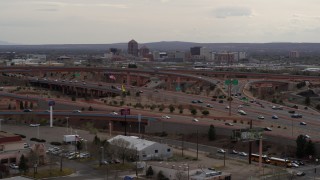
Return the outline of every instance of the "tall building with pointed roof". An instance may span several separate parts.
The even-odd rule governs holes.
[[[138,43],[134,40],[132,38],[132,40],[128,42],[128,54],[130,54],[134,56],[138,56]]]

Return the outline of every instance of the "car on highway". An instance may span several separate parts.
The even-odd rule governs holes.
[[[294,114],[290,116],[293,118],[302,118],[302,115],[300,114]]]
[[[23,112],[32,112],[32,110],[30,109],[24,109]]]
[[[203,101],[201,100],[197,100],[198,103],[203,103]]]
[[[227,152],[223,149],[218,149],[217,151],[218,153],[222,153],[223,154]]]
[[[273,115],[272,118],[273,119],[278,119],[278,116],[277,115]]]
[[[298,106],[297,105],[293,105],[292,108],[298,109]]]
[[[114,111],[109,114],[115,115],[118,115],[118,113]]]
[[[272,108],[273,110],[277,110],[277,107],[276,106],[272,106]]]
[[[73,110],[72,113],[81,113],[81,110]]]
[[[233,123],[225,123],[225,125],[230,126],[234,126]]]
[[[199,120],[195,118],[192,120],[195,122],[199,122]]]
[[[33,127],[37,127],[41,125],[39,124],[31,124],[28,126]]]
[[[258,119],[264,119],[264,116],[260,115],[258,115]]]
[[[196,100],[192,100],[191,102],[195,104],[195,103],[199,102]]]
[[[172,117],[165,115],[163,115],[162,118],[165,119],[170,119]]]
[[[238,113],[242,115],[247,115],[247,113],[246,112],[242,110],[238,110]]]
[[[216,98],[212,98],[211,101],[216,101]]]
[[[241,156],[248,156],[248,154],[244,152],[239,152],[238,154]]]
[[[219,100],[219,103],[223,103],[223,100]]]
[[[207,104],[206,107],[213,108],[213,105],[209,104]]]
[[[225,109],[230,109],[230,106],[226,106]]]
[[[308,135],[306,134],[301,136],[306,137],[304,138],[308,139],[312,138]]]
[[[300,125],[307,125],[307,123],[305,122],[300,122]]]
[[[294,114],[296,112],[293,110],[289,110],[288,113]]]
[[[264,131],[272,131],[272,128],[270,127],[266,127],[265,126]]]
[[[12,162],[9,166],[10,168],[15,169],[19,169],[19,166],[13,163]]]

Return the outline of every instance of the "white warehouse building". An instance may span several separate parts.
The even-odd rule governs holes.
[[[171,148],[166,144],[161,144],[156,142],[150,141],[143,139],[141,139],[135,136],[128,136],[118,135],[108,140],[109,144],[110,143],[114,140],[118,139],[122,139],[130,143],[129,148],[133,150],[136,150],[139,157],[139,160],[148,160],[159,159],[163,160],[172,157],[173,153]]]

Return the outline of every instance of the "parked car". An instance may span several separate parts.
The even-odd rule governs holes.
[[[303,176],[307,173],[300,171],[299,171],[295,174],[298,176]]]
[[[278,119],[278,116],[277,115],[273,115],[272,118],[273,119]]]
[[[241,156],[248,156],[248,154],[244,152],[239,152],[238,154]]]
[[[233,150],[229,152],[231,153],[229,154],[237,154],[239,153],[235,150]]]
[[[195,118],[192,120],[195,122],[199,122],[199,120]]]
[[[260,115],[259,114],[258,119],[264,119],[264,116]]]
[[[268,127],[265,127],[264,130],[267,131],[272,131],[272,128]]]
[[[289,110],[288,113],[294,114],[296,112],[293,110]]]
[[[10,168],[15,169],[19,169],[19,166],[13,163],[9,165]]]
[[[41,125],[39,124],[31,124],[28,126],[33,127],[37,127]]]

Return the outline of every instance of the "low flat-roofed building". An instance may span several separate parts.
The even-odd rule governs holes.
[[[128,136],[118,135],[108,140],[109,143],[113,143],[111,142],[118,139],[122,139],[130,143],[129,147],[128,148],[132,150],[137,151],[138,157],[139,155],[139,160],[143,160],[162,159],[166,159],[170,157],[172,157],[172,149],[166,144],[161,144],[156,142],[150,141],[143,139],[141,139],[135,136]]]
[[[20,135],[17,135],[4,132],[0,132],[0,162],[1,164],[14,163],[18,163],[19,160],[22,155],[25,155],[30,152],[30,150],[25,148],[24,147],[24,143],[25,143],[22,139]]]
[[[4,132],[0,132],[0,163],[3,164],[7,164],[14,163],[18,164],[20,160],[20,158],[23,154],[26,157],[28,157],[31,151],[35,152],[38,156],[39,163],[41,164],[45,163],[45,156],[46,156],[45,152],[45,148],[44,144],[33,144],[30,148],[24,145],[26,144],[24,140],[23,141],[20,135],[18,135]]]

